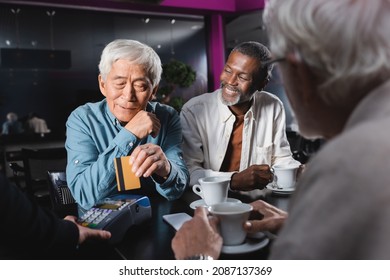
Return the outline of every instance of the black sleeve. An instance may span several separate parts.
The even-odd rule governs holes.
[[[57,218],[57,216],[49,210],[39,207],[36,203],[32,201],[15,186],[9,183],[4,176],[0,175],[0,239],[0,258],[5,259],[17,259],[66,258],[75,252],[78,244],[79,232],[77,227],[74,223]]]

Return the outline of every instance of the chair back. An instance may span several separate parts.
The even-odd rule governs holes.
[[[47,170],[65,170],[66,166],[67,155],[65,147],[60,148],[38,149],[26,149],[24,147],[21,151],[22,153],[24,173],[27,193],[37,198],[49,197],[49,190],[47,186]]]
[[[53,211],[60,217],[62,218],[67,215],[73,215],[77,216],[77,204],[70,191],[67,184],[65,171],[47,170],[47,177],[51,202]]]

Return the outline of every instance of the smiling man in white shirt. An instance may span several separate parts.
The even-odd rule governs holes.
[[[190,173],[190,185],[198,184],[198,179],[208,176],[231,176],[230,189],[249,196],[250,200],[257,198],[262,194],[262,190],[274,178],[270,167],[276,164],[301,164],[292,158],[292,155],[285,131],[285,114],[282,102],[274,95],[263,90],[269,80],[273,65],[266,62],[272,59],[269,50],[263,45],[257,42],[244,42],[235,47],[231,52],[220,76],[221,88],[211,93],[206,93],[191,99],[183,107],[181,113],[181,120],[183,132],[183,151]]]

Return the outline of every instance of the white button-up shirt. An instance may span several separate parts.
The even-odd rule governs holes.
[[[198,184],[198,179],[208,176],[231,176],[232,172],[219,172],[223,162],[236,118],[229,108],[220,101],[221,90],[219,89],[214,92],[197,96],[188,101],[183,107],[180,115],[182,124],[183,136],[183,148],[184,158],[190,172],[190,185]],[[264,91],[254,93],[252,106],[245,115],[244,120],[242,146],[240,166],[240,172],[255,164],[269,164],[267,165],[298,163],[293,159],[285,129],[285,114],[282,102],[274,95]],[[260,194],[258,190],[245,193],[255,198]]]

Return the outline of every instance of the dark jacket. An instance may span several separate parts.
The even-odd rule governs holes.
[[[79,237],[79,232],[77,227],[74,223],[64,220],[59,219],[56,215],[48,210],[42,208],[32,201],[15,186],[7,181],[4,176],[0,175],[0,216],[1,220],[0,231],[0,259],[38,259],[69,258],[76,250]]]

